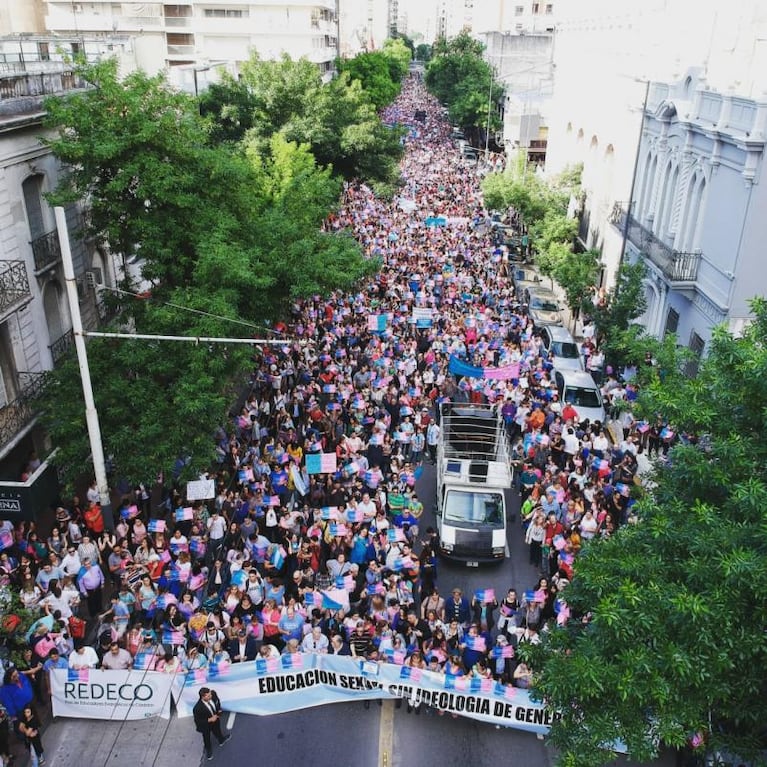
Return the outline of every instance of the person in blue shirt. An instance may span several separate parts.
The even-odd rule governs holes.
[[[287,642],[292,639],[294,639],[299,642],[303,639],[304,618],[300,614],[296,612],[292,605],[288,605],[284,614],[280,619],[278,625],[283,641]]]
[[[61,656],[60,652],[57,648],[53,648],[50,652],[48,658],[43,665],[43,670],[47,673],[54,669],[68,669],[68,663],[67,659]]]
[[[15,668],[10,668],[5,673],[2,687],[0,687],[0,701],[7,711],[8,715],[11,719],[18,719],[21,715],[23,708],[31,703],[34,697],[34,691],[30,682],[26,675],[22,674]]]

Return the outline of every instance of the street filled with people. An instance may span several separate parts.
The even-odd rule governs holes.
[[[30,523],[1,523],[0,585],[18,591],[24,608],[37,616],[19,652],[6,659],[1,696],[0,754],[8,754],[11,737],[25,740],[36,765],[45,763],[38,714],[47,704],[49,669],[143,669],[175,674],[293,653],[329,653],[409,666],[455,676],[480,677],[527,689],[535,672],[517,658],[519,642],[537,642],[548,624],[569,620],[566,593],[580,551],[633,519],[630,495],[641,449],[668,450],[663,424],[637,424],[619,401],[632,402],[637,388],[600,368],[602,394],[621,419],[617,433],[609,434],[604,423],[586,421],[571,402],[561,402],[552,371],[557,366],[517,298],[508,249],[494,242],[479,187],[480,174],[501,161],[467,161],[457,150],[444,111],[417,79],[409,79],[383,120],[407,127],[402,189],[393,200],[382,200],[363,184],[346,184],[340,206],[325,224],[329,231],[349,230],[381,270],[355,293],[314,296],[294,303],[289,317],[274,328],[285,343],[259,347],[237,415],[216,434],[216,462],[203,476],[215,481],[215,498],[190,501],[181,485],[166,494],[159,507],[143,484],[118,504],[113,533],[104,522],[95,482],[85,497],[58,509],[54,526],[45,536]],[[441,406],[453,402],[493,404],[505,422],[515,464],[515,492],[521,493],[521,526],[509,534],[524,536],[540,579],[497,594],[489,587],[469,594],[440,581],[436,531],[426,523],[418,492],[425,465],[436,462]],[[490,378],[453,375],[450,358],[483,370],[503,367],[510,375]],[[586,357],[599,357],[591,334],[581,348]],[[422,707],[406,700],[408,710],[420,715]]]

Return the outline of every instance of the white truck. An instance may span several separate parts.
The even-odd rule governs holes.
[[[437,503],[436,514],[439,537],[439,551],[445,557],[465,562],[468,566],[477,567],[481,563],[501,562],[507,554],[507,519],[506,490],[511,487],[513,478],[508,440],[499,407],[487,405],[447,403],[440,406],[440,438],[437,450]]]

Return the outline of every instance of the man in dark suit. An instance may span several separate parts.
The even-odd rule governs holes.
[[[220,718],[223,713],[218,695],[208,687],[202,687],[199,691],[199,700],[193,708],[193,715],[197,731],[201,733],[203,738],[205,753],[207,760],[212,760],[212,754],[211,733],[215,735],[221,746],[231,738],[230,732],[224,735],[221,729]]]
[[[230,641],[228,648],[228,652],[233,662],[238,662],[251,661],[255,660],[258,652],[258,644],[254,637],[248,635],[246,629],[241,629],[236,638]]]

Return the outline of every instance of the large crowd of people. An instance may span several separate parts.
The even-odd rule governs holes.
[[[549,620],[567,621],[567,607],[559,595],[572,576],[574,558],[588,541],[632,520],[629,496],[642,434],[630,418],[618,443],[606,440],[604,426],[581,421],[574,407],[560,403],[550,373],[556,361],[546,353],[528,317],[516,303],[506,248],[492,244],[475,164],[460,158],[441,107],[416,80],[409,80],[383,119],[410,126],[402,168],[404,185],[393,202],[379,199],[363,184],[347,184],[340,206],[325,224],[330,231],[350,230],[368,257],[381,260],[380,272],[355,293],[314,296],[296,303],[283,326],[285,345],[265,347],[257,354],[242,410],[216,435],[215,499],[189,502],[180,491],[170,493],[158,509],[143,485],[119,504],[114,533],[104,529],[96,488],[57,512],[56,526],[44,539],[29,525],[1,525],[0,584],[18,590],[24,607],[39,614],[21,655],[8,665],[0,692],[4,722],[21,723],[28,707],[45,703],[45,671],[54,668],[146,669],[176,673],[298,652],[348,655],[457,675],[473,675],[523,687],[531,685],[532,671],[514,656],[518,642],[535,641]],[[435,461],[442,402],[492,402],[502,413],[512,442],[526,538],[540,581],[498,596],[488,589],[472,594],[439,589],[436,531],[424,524],[417,488],[424,464]],[[519,374],[511,379],[456,378],[448,370],[451,355],[480,368],[518,365]],[[609,400],[632,399],[633,391],[608,374],[603,388]],[[417,108],[425,111],[424,122],[412,119]],[[321,464],[331,456],[335,470]]]

